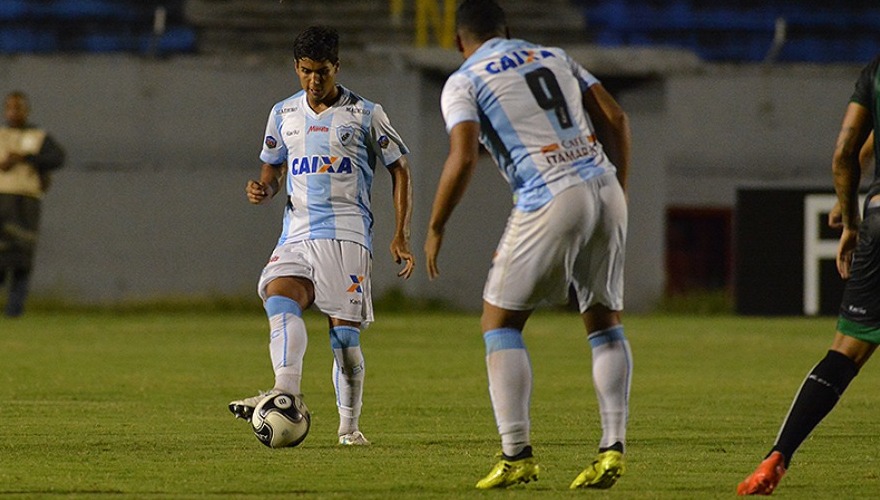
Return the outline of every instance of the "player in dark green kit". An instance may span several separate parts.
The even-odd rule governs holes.
[[[859,214],[858,191],[861,174],[860,151],[877,150],[877,134],[871,134],[880,124],[880,55],[862,70],[845,113],[833,157],[832,168],[838,203],[829,219],[831,225],[842,229],[837,257],[838,272],[846,282],[835,335],[830,350],[808,375],[799,391],[770,452],[753,473],[736,488],[739,495],[768,495],[773,492],[789,466],[793,454],[812,431],[833,408],[847,387],[880,343],[880,167],[874,154],[874,176],[863,208],[864,218]]]

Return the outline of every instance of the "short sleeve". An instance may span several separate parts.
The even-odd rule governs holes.
[[[566,54],[566,59],[574,75],[578,80],[580,86],[581,92],[584,92],[594,85],[595,85],[601,82],[592,74],[568,55]]]
[[[277,104],[270,113],[267,123],[260,155],[260,160],[265,163],[273,165],[277,165],[285,163],[287,158],[287,151],[281,136],[279,125],[281,115],[276,112]]]
[[[445,84],[441,94],[441,110],[446,126],[447,132],[451,131],[457,124],[467,121],[472,121],[479,122],[479,118],[477,102],[475,91],[472,83],[463,73],[456,73],[449,77]]]
[[[374,152],[386,167],[390,165],[409,152],[407,147],[398,133],[392,126],[388,117],[384,110],[380,104],[375,104],[372,112],[371,127],[370,129]]]
[[[880,64],[880,55],[863,68],[855,85],[855,89],[849,101],[857,103],[873,111],[873,90],[875,86],[875,81]]]

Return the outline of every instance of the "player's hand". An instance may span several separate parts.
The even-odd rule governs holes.
[[[443,234],[439,232],[429,229],[424,248],[426,258],[427,272],[430,280],[432,280],[438,277],[440,273],[437,264],[437,258],[442,244]]]
[[[843,229],[843,222],[842,215],[840,207],[839,202],[836,202],[834,206],[831,210],[828,215],[828,226],[833,229]]]
[[[407,280],[411,276],[415,265],[415,259],[410,250],[407,242],[396,238],[391,242],[390,250],[395,263],[399,264],[403,262],[405,267],[398,273],[398,277],[401,277]]]
[[[840,239],[837,257],[837,266],[840,277],[847,280],[850,276],[850,271],[852,263],[854,251],[856,247],[858,235],[858,229],[852,228],[844,228]]]
[[[261,204],[272,198],[274,193],[272,187],[265,184],[259,181],[249,180],[247,183],[245,190],[248,201],[253,204]]]

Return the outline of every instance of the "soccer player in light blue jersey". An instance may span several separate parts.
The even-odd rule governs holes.
[[[626,114],[595,77],[559,49],[508,38],[504,11],[492,0],[465,0],[456,11],[457,42],[466,62],[448,79],[441,95],[441,106],[449,137],[449,151],[436,192],[425,245],[428,273],[432,279],[440,275],[437,260],[447,221],[464,192],[478,160],[480,143],[488,150],[513,190],[515,202],[484,287],[481,324],[485,343],[490,396],[502,445],[502,458],[476,486],[481,489],[498,488],[538,479],[539,467],[531,450],[529,409],[532,381],[530,361],[522,333],[530,315],[541,301],[565,301],[570,285],[575,289],[592,356],[593,381],[598,398],[602,429],[597,458],[572,481],[570,488],[610,488],[624,471],[624,446],[632,365],[630,348],[622,327],[624,253],[627,212],[624,190],[629,161],[630,133]]]
[[[414,258],[410,250],[411,184],[406,145],[391,125],[382,107],[335,83],[339,66],[337,33],[328,27],[311,27],[299,34],[294,44],[295,63],[302,90],[276,104],[270,112],[260,157],[263,162],[259,179],[247,182],[246,195],[251,204],[263,204],[281,191],[282,180],[286,188],[287,200],[280,238],[257,284],[270,324],[270,354],[276,381],[270,392],[229,403],[229,410],[237,417],[249,420],[257,403],[267,394],[283,392],[301,396],[302,365],[308,339],[301,312],[314,305],[329,318],[329,337],[334,357],[332,373],[340,419],[338,442],[343,445],[369,445],[359,428],[364,378],[364,360],[360,345],[360,330],[374,320],[371,296],[372,235],[373,215],[370,206],[370,191],[375,169],[382,166],[391,174],[396,223],[390,250],[395,262],[404,264],[398,275],[407,280],[413,271]]]

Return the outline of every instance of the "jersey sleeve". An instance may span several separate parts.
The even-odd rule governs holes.
[[[409,150],[398,133],[392,126],[388,117],[381,105],[377,104],[373,107],[370,131],[371,135],[371,141],[374,151],[377,156],[386,167],[390,165],[409,152]]]
[[[279,126],[280,122],[280,115],[276,113],[277,104],[270,113],[265,131],[262,148],[260,155],[260,160],[271,165],[277,165],[285,163],[287,156],[287,150],[282,138]]]
[[[574,75],[578,80],[580,86],[581,92],[583,92],[600,82],[597,78],[582,66],[569,56],[566,53],[565,57]]]
[[[850,101],[860,104],[870,110],[873,110],[873,91],[875,84],[875,78],[880,67],[880,55],[864,67],[855,85],[855,89]]]
[[[479,122],[479,118],[477,102],[475,91],[472,83],[466,76],[460,73],[456,73],[449,77],[443,88],[441,95],[441,110],[446,126],[447,133],[449,132],[458,124],[462,122],[469,121]]]

